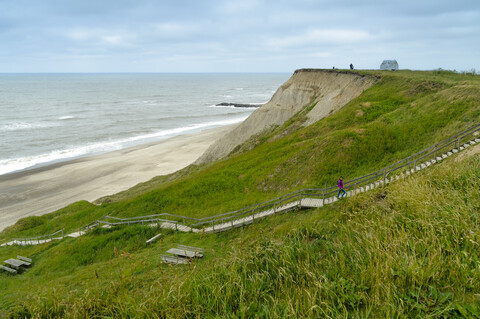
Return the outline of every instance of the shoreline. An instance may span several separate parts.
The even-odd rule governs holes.
[[[13,224],[22,218],[30,216],[47,214],[81,200],[93,201],[101,197],[121,192],[156,176],[165,175],[175,172],[195,162],[213,142],[239,124],[232,124],[202,131],[175,136],[168,139],[135,146],[103,154],[80,158],[7,174],[0,176],[0,231]]]

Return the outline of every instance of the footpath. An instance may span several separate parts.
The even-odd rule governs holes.
[[[336,196],[338,190],[336,186],[330,187],[325,186],[325,188],[317,189],[304,189],[264,202],[239,210],[205,218],[195,218],[165,213],[154,215],[125,218],[106,216],[83,227],[74,232],[64,235],[63,229],[51,234],[29,238],[18,238],[2,243],[1,247],[16,245],[36,245],[50,242],[54,240],[60,240],[66,237],[76,238],[84,235],[93,228],[100,227],[109,228],[121,225],[141,224],[184,232],[207,233],[221,232],[253,223],[256,220],[279,213],[283,213],[294,210],[316,208],[331,204],[339,200]],[[348,197],[372,190],[398,180],[425,169],[480,142],[480,123],[469,129],[373,173],[348,181],[344,181],[344,188]]]

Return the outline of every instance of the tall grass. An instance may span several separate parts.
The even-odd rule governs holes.
[[[248,142],[257,145],[253,150],[250,146],[241,147],[228,158],[210,166],[192,167],[168,177],[158,178],[150,183],[144,183],[131,191],[104,199],[105,203],[99,206],[83,203],[76,204],[53,214],[26,220],[0,234],[0,240],[8,236],[25,237],[48,233],[63,228],[73,231],[102,216],[109,215],[127,217],[154,214],[163,212],[195,217],[204,217],[239,209],[305,187],[321,187],[334,184],[340,174],[347,179],[353,178],[372,172],[444,139],[478,122],[480,118],[480,109],[478,103],[480,99],[479,79],[459,74],[405,71],[392,73],[382,72],[368,72],[381,77],[376,84],[331,116],[307,127],[301,125],[305,115],[303,111],[282,126],[270,130]]]
[[[214,318],[288,318],[337,317],[362,318],[424,318],[479,317],[480,313],[478,298],[480,291],[480,228],[478,210],[480,206],[479,158],[469,158],[459,163],[449,162],[381,189],[342,201],[331,207],[279,216],[259,222],[235,233],[217,235],[211,243],[219,249],[221,240],[230,247],[220,259],[213,256],[215,249],[207,251],[206,259],[186,267],[155,266],[150,268],[118,256],[113,256],[110,262],[96,265],[100,274],[105,266],[128,275],[111,277],[106,281],[92,279],[88,289],[74,292],[51,290],[37,297],[31,297],[24,303],[13,310],[13,315],[40,317],[91,317]],[[132,258],[141,259],[139,253]]]
[[[471,158],[457,163],[450,162],[373,192],[362,194],[322,209],[276,216],[232,232],[209,235],[170,233],[164,230],[162,239],[150,246],[144,242],[161,230],[140,226],[97,230],[84,237],[30,247],[10,247],[0,249],[0,259],[24,255],[34,258],[34,267],[19,277],[0,273],[0,316],[25,317],[157,317],[161,318],[234,317],[284,318],[289,317],[381,317],[478,317],[479,274],[480,268],[478,211],[480,206],[479,185],[480,169],[478,158]],[[213,215],[235,209],[304,187],[317,187],[333,181],[340,173],[347,179],[371,172],[469,127],[480,119],[478,79],[457,74],[406,71],[393,73],[379,72],[381,78],[375,85],[332,116],[307,127],[301,125],[304,114],[300,113],[284,125],[271,130],[251,141],[256,147],[242,146],[227,159],[208,166],[192,167],[173,175],[156,179],[115,197],[98,206],[85,202],[78,202],[52,214],[24,219],[2,233],[1,238],[24,237],[50,233],[62,228],[73,231],[104,215],[135,216],[166,212],[198,217]],[[207,248],[205,258],[185,267],[173,267],[161,264],[159,254],[179,243]]]

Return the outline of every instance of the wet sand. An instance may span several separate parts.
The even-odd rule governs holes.
[[[179,136],[153,143],[133,147],[97,156],[83,158],[10,174],[0,176],[0,231],[13,224],[19,219],[24,217],[49,213],[81,200],[93,201],[101,197],[125,190],[139,183],[147,181],[156,176],[170,174],[191,164],[217,139],[236,126],[232,125]]]

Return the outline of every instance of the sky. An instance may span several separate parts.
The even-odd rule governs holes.
[[[480,70],[480,0],[251,0],[36,0],[0,0],[0,73],[83,72],[291,72],[300,68],[347,68],[351,62],[357,69],[378,69],[383,59],[396,59],[401,69],[423,70],[442,69],[462,71]]]

